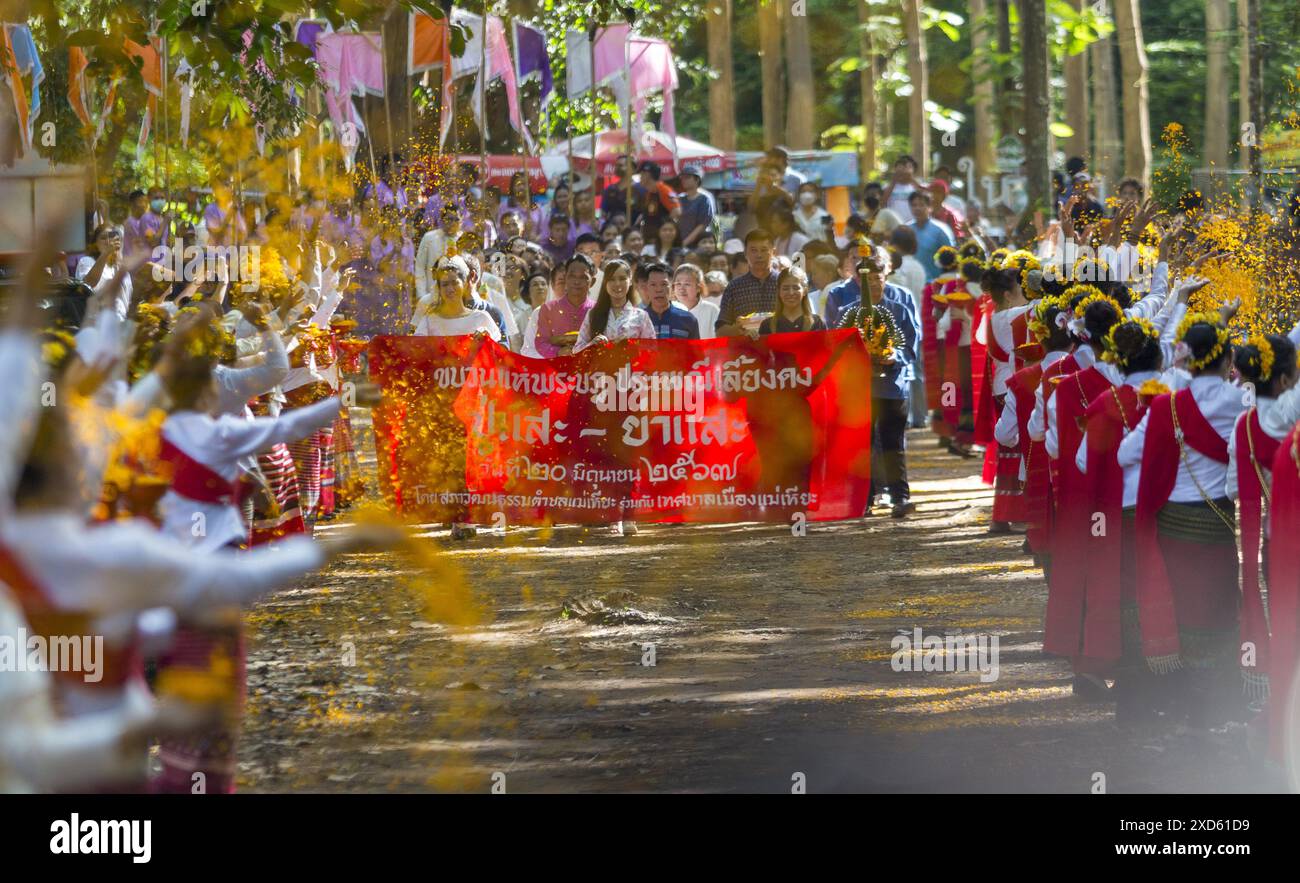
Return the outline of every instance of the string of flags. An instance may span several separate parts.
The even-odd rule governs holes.
[[[443,71],[443,107],[451,107],[458,79],[475,76],[471,112],[483,132],[483,90],[490,81],[501,80],[506,92],[509,120],[531,154],[535,148],[533,136],[524,123],[519,100],[520,84],[537,80],[544,113],[556,92],[545,32],[535,26],[512,20],[509,35],[502,18],[488,15],[484,48],[483,15],[454,7],[449,18],[436,19],[425,13],[411,13],[406,68],[408,77],[429,70]],[[650,95],[663,94],[661,129],[674,135],[673,94],[679,85],[672,50],[664,41],[632,34],[628,24],[616,24],[597,32],[594,73],[585,32],[571,31],[567,37],[566,93],[570,98],[585,93],[594,84],[611,89],[625,115],[634,111],[643,118]],[[309,47],[320,67],[325,109],[352,161],[357,139],[343,137],[351,125],[353,136],[367,131],[355,98],[384,96],[386,75],[382,36],[379,32],[335,32],[326,20],[302,19],[295,24],[294,40]],[[29,26],[9,23],[0,28],[0,66],[15,113],[22,153],[31,151],[45,73]],[[111,80],[100,104],[86,75],[91,62],[84,49],[70,46],[67,101],[96,142],[102,134],[121,83],[120,76]],[[164,91],[159,41],[152,39],[142,44],[126,39],[123,49],[135,60],[147,97],[137,141],[137,157],[142,157],[157,116],[158,100]],[[171,76],[179,90],[181,143],[187,145],[194,86],[192,67],[181,58]],[[465,38],[463,48],[454,54],[450,25],[460,29]],[[443,114],[441,139],[444,143],[452,123],[451,114]]]

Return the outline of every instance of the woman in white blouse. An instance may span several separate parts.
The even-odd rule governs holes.
[[[122,320],[126,319],[130,308],[132,296],[132,280],[124,265],[122,253],[123,234],[119,228],[110,224],[102,224],[95,229],[92,237],[93,249],[92,254],[81,257],[76,267],[76,278],[86,283],[94,292],[97,297],[93,298],[83,324],[92,325],[100,309],[112,308]],[[114,285],[118,286],[111,304],[102,302]],[[119,284],[114,282],[118,275],[122,276]]]
[[[683,263],[675,270],[673,278],[673,298],[696,318],[699,326],[699,338],[708,339],[716,336],[715,329],[720,310],[716,304],[704,298],[705,278],[703,271],[694,264]]]
[[[438,263],[434,272],[437,291],[424,305],[422,312],[417,316],[413,334],[417,336],[456,336],[485,334],[495,341],[500,341],[500,330],[488,312],[474,309],[466,305],[469,273],[468,265],[459,257],[444,257]]]
[[[632,279],[630,267],[623,260],[605,261],[602,269],[603,275],[595,305],[587,314],[580,329],[574,351],[579,351],[590,345],[637,338],[653,340],[657,336],[649,314],[638,306],[638,298],[631,284]]]
[[[552,298],[550,279],[545,272],[537,271],[530,275],[524,285],[529,302],[528,313],[523,322],[524,332],[521,353],[532,358],[543,358],[536,346],[536,337],[538,325],[538,314],[540,307]]]

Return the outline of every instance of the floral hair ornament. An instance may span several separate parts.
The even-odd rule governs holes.
[[[1157,378],[1151,378],[1144,382],[1138,389],[1139,396],[1154,398],[1160,395],[1165,395],[1170,393],[1172,389]]]
[[[1083,319],[1088,309],[1092,304],[1102,302],[1110,304],[1119,316],[1123,318],[1123,309],[1117,300],[1092,286],[1073,286],[1065,292],[1068,296],[1071,292],[1078,293],[1075,289],[1092,289],[1092,293],[1083,298],[1074,308],[1074,316],[1079,319]]]
[[[1128,368],[1128,360],[1119,354],[1115,339],[1116,331],[1120,328],[1127,325],[1134,325],[1139,327],[1147,339],[1158,340],[1160,333],[1149,320],[1139,317],[1132,317],[1116,323],[1109,329],[1103,339],[1103,348],[1102,359],[1123,368]]]
[[[1187,334],[1193,326],[1200,324],[1207,324],[1214,328],[1216,333],[1216,342],[1203,357],[1197,359],[1192,357],[1190,346],[1188,348],[1188,367],[1195,370],[1201,370],[1219,358],[1228,344],[1230,337],[1228,329],[1219,325],[1219,314],[1210,312],[1197,312],[1187,314],[1177,328],[1176,336],[1179,341],[1184,343]]]
[[[1055,295],[1041,298],[1035,302],[1029,313],[1028,326],[1033,333],[1041,340],[1045,340],[1051,336],[1051,330],[1047,324],[1047,315],[1051,309],[1057,309],[1057,314],[1054,320],[1057,328],[1065,328],[1068,320],[1068,300],[1061,295]]]
[[[1247,340],[1247,345],[1255,347],[1259,355],[1250,359],[1252,365],[1258,364],[1260,370],[1259,377],[1262,382],[1267,382],[1272,375],[1276,357],[1272,345],[1264,335],[1252,335]]]
[[[934,258],[936,263],[943,266],[956,264],[959,256],[957,249],[951,246],[946,245],[939,248],[935,253]]]
[[[1030,251],[1022,249],[1007,253],[1001,264],[1001,269],[1014,269],[1022,271],[1029,269],[1040,269],[1041,265],[1037,257]]]

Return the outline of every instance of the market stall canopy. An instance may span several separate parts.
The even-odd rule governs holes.
[[[790,151],[789,156],[789,165],[825,189],[841,186],[855,188],[859,185],[859,158],[856,153],[845,151],[814,150],[810,151]],[[755,184],[758,168],[765,159],[763,152],[742,151],[734,154],[732,163],[716,173],[707,167],[703,187],[716,190],[752,190]]]
[[[646,128],[637,141],[635,156],[637,162],[649,160],[660,164],[664,178],[675,176],[681,167],[688,164],[698,165],[707,173],[733,168],[735,162],[734,157],[726,151],[685,137],[674,137],[664,132]],[[628,152],[628,136],[625,130],[613,130],[596,133],[596,157],[597,173],[602,176],[612,176],[616,174],[615,164],[619,156]],[[589,168],[592,162],[591,134],[571,138],[573,164],[580,168]],[[552,169],[562,171],[569,158],[570,141],[561,141],[546,151],[543,158],[549,174],[553,174]]]

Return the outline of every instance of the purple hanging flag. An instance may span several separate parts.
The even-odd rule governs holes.
[[[539,78],[541,85],[541,99],[543,105],[548,101],[553,89],[552,74],[547,51],[545,35],[541,30],[515,21],[514,26],[515,48],[518,81],[522,83],[525,79],[535,76]]]
[[[328,33],[332,30],[327,22],[308,19],[298,21],[295,33],[295,40],[311,50],[314,58],[317,54],[317,38],[322,33]]]

